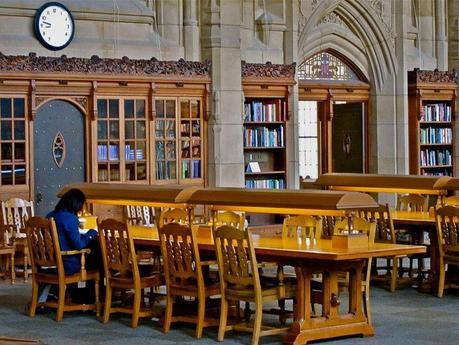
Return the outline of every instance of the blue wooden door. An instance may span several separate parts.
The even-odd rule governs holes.
[[[37,215],[44,215],[53,209],[58,200],[57,193],[64,185],[75,182],[83,182],[85,178],[85,149],[84,116],[77,107],[66,101],[56,100],[46,103],[38,109],[34,123],[34,157],[35,207]]]

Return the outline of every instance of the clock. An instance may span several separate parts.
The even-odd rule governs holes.
[[[51,50],[60,50],[69,45],[73,38],[75,30],[74,20],[72,15],[68,9],[63,5],[57,2],[48,2],[38,9],[35,15],[34,22],[35,35],[42,45]]]

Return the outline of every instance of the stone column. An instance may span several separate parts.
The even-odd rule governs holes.
[[[288,135],[287,140],[287,172],[288,188],[299,188],[299,150],[298,139],[299,135],[298,118],[299,101],[298,82],[291,89],[288,106],[289,112],[289,121],[287,125],[287,131]],[[293,0],[286,3],[286,21],[287,25],[286,30],[284,33],[284,64],[290,64],[297,61],[297,67],[300,62],[298,59],[298,15],[299,7],[298,0]]]
[[[202,3],[202,36],[201,40],[202,50],[201,57],[212,61],[212,99],[211,116],[208,126],[208,186],[229,186],[242,187],[244,182],[243,131],[242,122],[243,96],[241,82],[241,50],[240,27],[242,19],[241,0],[206,0]]]
[[[438,69],[444,71],[448,70],[448,47],[446,23],[446,7],[445,0],[436,0],[435,6],[436,18],[436,36],[437,58],[437,63]]]
[[[184,0],[184,17],[183,22],[184,28],[184,50],[185,60],[194,61],[199,61],[200,54],[199,43],[199,29],[198,25],[197,4],[197,0]]]

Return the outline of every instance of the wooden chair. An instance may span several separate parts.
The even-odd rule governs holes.
[[[377,208],[365,210],[357,210],[356,213],[359,217],[363,218],[369,221],[374,221],[376,225],[375,242],[396,244],[396,238],[394,226],[390,211],[389,204],[381,205]],[[373,270],[376,271],[372,276],[372,280],[381,280],[386,281],[389,276],[389,289],[392,293],[396,290],[398,279],[398,257],[394,256],[386,259],[386,266],[378,266],[378,260],[373,260]],[[378,269],[386,271],[386,275],[384,277],[377,274]]]
[[[58,285],[58,301],[46,301],[43,305],[48,307],[57,309],[56,317],[56,321],[62,321],[64,311],[87,310],[95,310],[98,317],[100,308],[99,299],[99,282],[100,276],[97,270],[90,271],[85,269],[85,254],[91,253],[89,249],[61,251],[55,223],[53,219],[47,219],[39,217],[32,217],[27,221],[26,226],[27,239],[32,268],[32,298],[29,313],[30,318],[35,316],[36,310],[38,303],[38,292],[39,284],[54,285]],[[67,285],[92,280],[95,282],[95,304],[71,304],[66,297],[66,291]],[[81,268],[79,272],[71,275],[65,275],[63,261],[62,257],[68,255],[77,255],[81,254]]]
[[[213,220],[215,228],[220,226],[225,225],[233,226],[239,229],[244,229],[245,225],[245,215],[244,213],[240,214],[237,213],[232,211],[226,211],[222,212],[216,212],[215,216],[213,217],[217,218]]]
[[[197,236],[197,228],[191,228],[187,225],[183,225],[175,223],[169,223],[159,229],[159,234],[163,259],[167,293],[166,308],[163,332],[168,332],[172,322],[190,322],[196,324],[196,337],[201,339],[203,328],[209,326],[215,326],[219,323],[215,320],[205,320],[206,298],[220,294],[220,286],[218,282],[211,282],[205,285],[202,267],[204,265],[216,264],[212,261],[201,261],[198,249]],[[198,304],[198,308],[197,315],[173,315],[174,298],[177,296],[184,297],[192,297],[196,299]]]
[[[272,335],[282,333],[288,330],[288,328],[277,328],[262,326],[262,307],[264,302],[275,301],[285,298],[294,294],[296,287],[281,281],[279,284],[262,284],[258,272],[259,266],[257,262],[251,235],[250,230],[241,230],[231,226],[223,226],[216,229],[214,233],[214,241],[216,250],[219,269],[221,292],[221,302],[220,321],[218,335],[218,340],[223,342],[225,332],[228,330],[248,331],[253,333],[252,340],[253,345],[258,344],[260,336]],[[255,303],[255,315],[253,327],[251,327],[246,323],[227,325],[228,307],[228,301],[243,301]]]
[[[14,244],[10,244],[7,240],[7,232],[8,228],[4,229],[3,222],[0,222],[0,258],[1,260],[5,259],[4,266],[4,271],[0,273],[0,275],[4,277],[9,270],[12,284],[16,283],[15,282],[15,251]]]
[[[437,269],[439,273],[438,282],[438,287],[437,296],[441,298],[443,295],[444,289],[450,287],[459,288],[459,277],[457,271],[455,271],[456,276],[452,284],[445,285],[445,280],[446,272],[445,265],[452,265],[459,266],[459,208],[449,205],[436,209],[436,224],[438,244],[439,263]]]
[[[2,211],[3,223],[8,230],[7,233],[7,240],[10,244],[14,241],[15,253],[15,264],[23,266],[24,277],[24,281],[27,282],[29,273],[31,273],[29,266],[30,262],[25,230],[25,226],[26,222],[29,218],[34,216],[34,206],[32,201],[29,201],[18,198],[11,198],[5,201],[2,201]]]
[[[369,258],[363,272],[362,290],[364,305],[364,312],[370,325],[372,324],[370,302],[370,282],[371,276],[372,258]],[[353,229],[368,234],[369,245],[372,245],[375,241],[376,227],[376,223],[374,220],[370,221],[360,217],[353,217],[352,220]],[[340,234],[346,231],[349,231],[349,219],[344,219],[336,224],[335,223],[334,234]],[[339,283],[344,284],[344,281]]]
[[[407,194],[399,197],[397,201],[397,210],[401,211],[418,212],[426,212],[428,209],[428,199],[422,195],[416,194]],[[404,272],[408,271],[408,276],[412,279],[414,271],[413,267],[415,258],[418,260],[418,278],[419,282],[422,279],[421,275],[424,269],[424,264],[423,260],[428,257],[428,254],[421,254],[417,255],[408,256],[409,262],[409,268],[406,270],[403,266],[403,259],[400,260],[400,266],[399,270],[402,276]],[[410,240],[404,240],[398,239],[397,242],[404,244],[418,244],[420,240],[419,236],[414,238],[412,233]],[[398,233],[402,234],[408,231],[405,229],[398,229]],[[422,231],[420,235],[422,236]],[[420,234],[413,234],[418,235]]]
[[[155,211],[154,207],[135,205],[126,205],[126,218],[127,222],[131,225],[154,226],[155,224]]]
[[[189,210],[185,209],[176,208],[172,208],[172,209],[163,210],[160,215],[158,226],[160,228],[166,224],[172,223],[176,223],[185,225],[189,225],[190,223],[190,214]]]
[[[129,233],[127,224],[111,219],[106,219],[98,223],[98,228],[106,282],[104,314],[103,317],[103,323],[108,322],[111,313],[120,312],[131,314],[131,327],[137,327],[139,317],[150,317],[158,315],[153,308],[152,300],[150,300],[150,308],[144,308],[142,304],[143,289],[149,288],[151,289],[163,285],[163,278],[161,272],[148,272],[148,275],[141,276],[139,269],[137,255],[134,246],[133,240]],[[112,306],[113,289],[129,290],[133,290],[134,296],[132,306]]]

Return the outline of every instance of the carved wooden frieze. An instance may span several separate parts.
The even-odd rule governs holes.
[[[38,56],[34,53],[31,53],[27,56],[11,56],[3,55],[0,51],[0,72],[35,72],[93,74],[143,76],[150,76],[191,77],[189,78],[201,77],[210,78],[211,68],[211,62],[207,60],[203,62],[186,61],[182,59],[175,61],[160,61],[153,57],[149,60],[139,59],[131,59],[124,57],[120,59],[102,58],[94,55],[90,58],[69,58],[63,54],[61,57],[48,57]]]
[[[270,61],[264,64],[256,63],[247,63],[242,60],[241,71],[242,78],[288,78],[293,79],[295,75],[296,62],[289,65],[281,64],[272,64]]]
[[[458,79],[457,74],[455,70],[449,71],[442,71],[434,70],[432,71],[415,69],[408,72],[408,82],[413,84],[416,83],[457,83]]]

